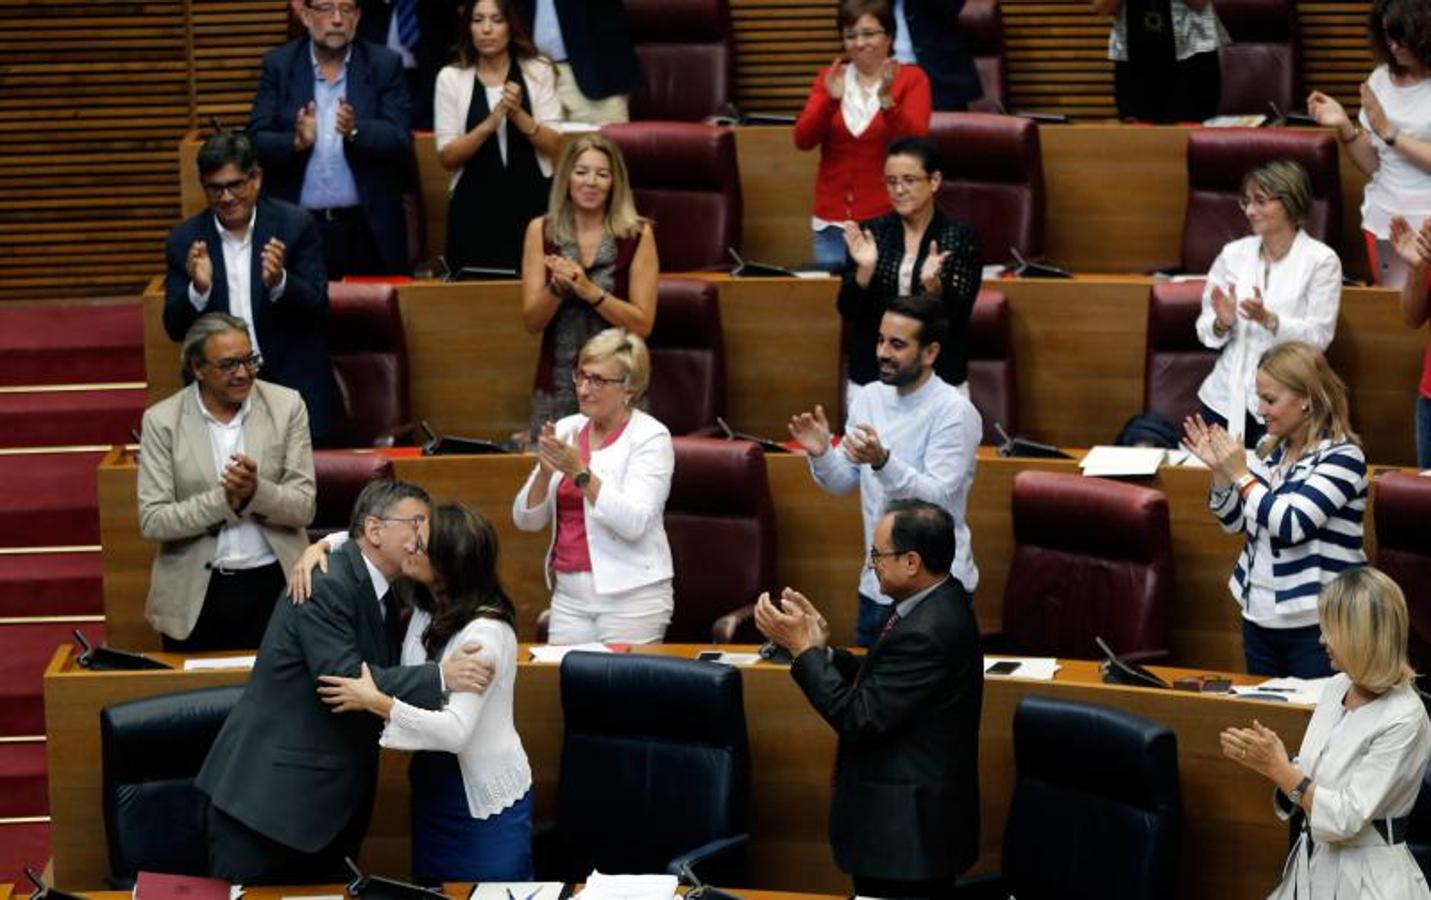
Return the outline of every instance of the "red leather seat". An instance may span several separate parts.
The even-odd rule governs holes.
[[[650,412],[676,435],[686,435],[704,431],[714,432],[717,417],[724,416],[726,395],[726,366],[717,287],[709,281],[683,278],[661,278],[659,285],[658,306],[654,329],[648,341],[652,368],[649,396]]]
[[[334,446],[349,447],[389,446],[412,425],[409,391],[409,372],[405,336],[395,287],[385,284],[355,284],[336,282],[329,285],[328,342],[332,366],[338,387],[342,413],[331,442]]]
[[[1191,282],[1154,284],[1150,291],[1145,360],[1143,409],[1158,413],[1179,428],[1185,417],[1199,411],[1197,392],[1215,363],[1219,352],[1201,345],[1194,328],[1200,311],[1204,281]]]
[[[1285,112],[1301,106],[1305,95],[1301,88],[1299,76],[1301,62],[1297,8],[1294,0],[1218,0],[1215,12],[1234,42],[1220,49],[1221,87],[1219,114],[1270,114],[1269,101]]]
[[[958,18],[959,26],[975,65],[983,91],[982,97],[970,104],[969,111],[974,112],[1002,113],[1006,111],[1007,83],[1008,79],[1004,43],[1004,32],[1001,14],[997,0],[965,0]]]
[[[671,490],[665,509],[665,526],[673,557],[675,612],[665,640],[671,642],[757,643],[761,640],[750,621],[750,605],[761,591],[778,590],[776,571],[776,526],[763,449],[751,442],[700,437],[674,438],[675,465]]]
[[[735,100],[735,48],[728,0],[623,0],[645,81],[630,97],[630,113],[632,121],[661,120],[697,122],[715,114]]]
[[[1017,384],[1010,324],[1011,318],[1007,299],[1001,291],[980,290],[970,317],[968,328],[969,359],[968,364],[968,382],[971,400],[983,419],[983,444],[1000,444],[995,424],[1000,424],[1008,434],[1017,434],[1019,429]]]
[[[619,146],[629,169],[638,213],[652,219],[663,272],[693,271],[729,265],[728,248],[739,248],[742,222],[742,199],[734,136],[730,128],[683,122],[635,122],[604,126],[601,130]]]
[[[1174,589],[1168,502],[1162,491],[1099,478],[1030,470],[1016,475],[1012,490],[1012,514],[1015,542],[1003,603],[1003,642],[1011,652],[1092,660],[1101,657],[1093,638],[1100,635],[1114,652],[1144,658],[1165,654]]]
[[[1336,139],[1331,133],[1277,128],[1216,128],[1191,131],[1187,148],[1188,198],[1182,235],[1181,268],[1190,273],[1206,273],[1225,244],[1251,232],[1238,203],[1242,178],[1251,170],[1272,160],[1287,159],[1300,163],[1309,173],[1313,198],[1308,211],[1307,233],[1339,250],[1342,221],[1342,200]]]
[[[1409,472],[1387,472],[1374,481],[1372,509],[1377,549],[1374,564],[1398,583],[1405,595],[1411,624],[1408,645],[1411,665],[1420,673],[1431,671],[1431,612],[1431,479]]]
[[[1042,251],[1045,211],[1045,185],[1038,128],[1034,122],[1016,117],[979,113],[935,112],[932,117],[930,135],[942,157],[943,179],[937,200],[944,211],[972,223],[980,238],[985,265],[1011,261],[1010,247],[1016,247],[1026,257],[1037,257]]]
[[[308,529],[310,538],[314,540],[334,531],[346,531],[349,527],[352,511],[359,494],[366,485],[373,480],[394,478],[393,467],[389,459],[377,453],[346,450],[315,450],[314,456],[316,491],[314,518]]]

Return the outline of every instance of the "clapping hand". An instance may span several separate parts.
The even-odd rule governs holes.
[[[263,248],[261,259],[261,276],[264,286],[270,289],[276,287],[282,279],[286,255],[286,246],[283,241],[275,237],[271,237]]]
[[[1431,218],[1423,223],[1419,231],[1412,229],[1408,221],[1403,216],[1395,216],[1390,223],[1390,238],[1398,257],[1409,267],[1415,270],[1420,270],[1431,262]]]
[[[848,64],[846,60],[837,57],[830,66],[825,79],[825,88],[831,99],[838,102],[843,99],[845,88],[845,68]]]
[[[257,488],[257,463],[253,457],[241,452],[236,452],[231,455],[229,464],[223,470],[220,481],[230,507],[236,511],[242,509],[252,497]]]
[[[900,67],[899,61],[891,57],[887,59],[882,63],[879,74],[880,78],[878,92],[878,96],[882,107],[887,109],[893,105],[892,87],[897,77]]]
[[[788,587],[783,590],[779,599],[773,602],[768,592],[761,593],[755,605],[755,617],[757,628],[770,640],[797,657],[807,649],[824,647],[828,640],[828,623],[808,599],[798,592]]]
[[[1240,301],[1239,308],[1243,317],[1260,325],[1274,334],[1277,332],[1280,320],[1277,314],[1267,309],[1259,288],[1254,288],[1253,297]]]
[[[1267,777],[1275,779],[1279,767],[1289,764],[1284,743],[1278,734],[1254,719],[1251,728],[1228,727],[1220,733],[1220,746],[1225,756]]]
[[[1225,486],[1235,481],[1247,472],[1246,459],[1246,450],[1240,442],[1231,437],[1221,425],[1207,425],[1199,414],[1184,419],[1184,446],[1213,471],[1217,486]]]
[[[548,471],[558,471],[569,477],[574,476],[586,467],[577,448],[573,445],[562,440],[555,434],[554,425],[550,430],[544,425],[538,441],[538,463]]]
[[[548,254],[544,260],[549,274],[550,282],[553,292],[559,295],[572,295],[590,304],[594,304],[606,295],[603,290],[589,279],[583,267],[575,261],[556,254]]]
[[[351,137],[357,126],[356,111],[344,98],[339,98],[335,120],[334,131],[346,138]]]
[[[207,294],[211,288],[213,276],[213,266],[206,242],[202,240],[196,240],[191,245],[186,260],[186,271],[195,290],[200,294]]]
[[[948,251],[940,252],[937,241],[931,241],[928,253],[921,268],[920,279],[926,293],[937,296],[942,293],[942,284],[940,277],[943,265],[948,255]]]
[[[843,235],[846,246],[851,258],[858,269],[872,269],[878,262],[878,247],[870,231],[859,227],[858,223],[853,221],[846,221],[843,226]]]
[[[868,424],[857,424],[847,432],[841,446],[846,458],[856,465],[864,464],[880,467],[888,460],[889,452],[882,444],[876,430]]]
[[[317,121],[316,104],[313,100],[298,109],[295,119],[294,150],[300,152],[311,148],[316,141],[317,133]]]
[[[1221,332],[1226,332],[1234,326],[1236,319],[1236,283],[1229,280],[1225,291],[1222,285],[1213,284],[1211,294],[1211,301],[1217,324]]]
[[[812,457],[821,457],[828,451],[831,441],[831,432],[828,420],[822,406],[817,404],[812,411],[799,413],[791,417],[788,427],[791,435],[806,453]]]
[[[1351,128],[1351,123],[1349,117],[1344,108],[1336,99],[1320,91],[1314,91],[1309,94],[1307,101],[1308,114],[1320,125],[1336,129],[1340,135],[1344,128]]]

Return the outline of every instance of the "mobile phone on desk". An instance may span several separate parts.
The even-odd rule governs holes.
[[[719,662],[723,656],[723,651],[717,650],[702,650],[697,653],[696,660],[701,661],[712,661]]]
[[[995,663],[986,670],[986,674],[1007,676],[1012,674],[1020,668],[1021,664],[1019,661],[1011,660],[1004,660]]]

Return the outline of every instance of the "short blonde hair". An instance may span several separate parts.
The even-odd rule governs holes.
[[[1250,171],[1244,175],[1240,188],[1245,195],[1250,187],[1259,188],[1270,197],[1277,199],[1282,205],[1292,223],[1300,228],[1306,225],[1312,198],[1310,179],[1305,169],[1295,161],[1283,159],[1272,161]]]
[[[1346,570],[1322,588],[1318,603],[1319,620],[1325,641],[1333,649],[1347,676],[1359,687],[1376,694],[1408,684],[1416,677],[1407,660],[1409,616],[1403,593],[1395,581],[1378,569],[1367,566]]]
[[[588,133],[580,136],[566,145],[553,178],[549,202],[549,223],[550,237],[559,243],[576,241],[574,205],[570,193],[570,179],[578,158],[588,150],[595,150],[604,154],[608,159],[612,175],[612,185],[608,198],[605,222],[606,230],[616,238],[629,238],[638,234],[643,226],[643,220],[637,215],[628,170],[619,147],[607,137],[599,133]]]
[[[1260,358],[1258,368],[1281,385],[1306,399],[1303,441],[1304,453],[1325,437],[1337,442],[1349,441],[1360,446],[1360,437],[1351,429],[1347,390],[1344,383],[1328,364],[1323,353],[1312,345],[1299,341],[1290,341],[1270,347]],[[1258,447],[1259,454],[1266,456],[1279,443],[1287,441],[1290,435],[1279,438],[1267,435]]]
[[[626,391],[630,393],[632,406],[639,404],[644,398],[648,390],[650,377],[650,357],[645,342],[638,336],[623,328],[608,328],[598,333],[588,340],[581,350],[578,361],[579,366],[595,361],[613,360],[622,368]]]

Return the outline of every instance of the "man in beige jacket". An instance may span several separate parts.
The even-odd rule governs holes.
[[[166,650],[183,652],[258,647],[275,604],[287,584],[285,575],[307,544],[306,528],[314,516],[316,489],[308,417],[303,399],[295,391],[256,378],[263,361],[254,351],[246,321],[224,313],[208,313],[193,322],[183,341],[182,362],[194,382],[147,410],[143,419],[138,485],[140,527],[145,539],[161,543],[153,564],[145,617],[161,633]]]

